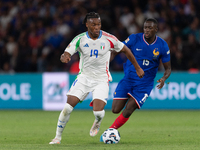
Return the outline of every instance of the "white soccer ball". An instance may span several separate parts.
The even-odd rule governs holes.
[[[110,129],[105,130],[103,134],[102,135],[102,139],[104,143],[109,144],[115,144],[119,142],[120,140],[120,135],[118,131],[119,130],[117,130],[113,128],[108,128]]]

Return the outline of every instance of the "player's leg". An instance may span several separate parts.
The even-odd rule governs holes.
[[[77,105],[80,100],[76,96],[68,95],[67,103],[65,105],[59,116],[57,124],[56,132],[56,136],[55,137],[49,144],[60,144],[62,133],[63,132],[66,125],[69,120],[71,112],[72,112],[74,107]]]
[[[90,136],[94,136],[98,133],[102,120],[103,119],[105,115],[105,111],[104,108],[106,104],[105,102],[99,99],[94,99],[93,102],[93,113],[95,117],[95,121],[94,121],[93,125],[90,130]]]
[[[114,128],[117,129],[123,125],[127,122],[130,116],[138,107],[138,106],[135,100],[131,97],[130,97],[127,103],[125,108],[120,115],[116,118],[114,122],[110,127],[110,128]]]
[[[145,86],[143,89],[143,92],[142,90],[138,90],[137,86],[134,90],[134,88],[128,92],[129,98],[129,99],[126,105],[124,110],[123,111],[120,115],[111,126],[110,128],[114,128],[117,129],[127,122],[132,113],[137,109],[140,109],[148,97],[149,93],[150,94],[152,87]]]
[[[130,86],[130,83],[123,79],[118,83],[118,84],[115,90],[114,95],[113,101],[112,104],[112,112],[117,114],[118,113],[123,109],[128,99],[128,95],[127,94],[129,90]]]
[[[125,99],[119,99],[121,100],[117,99],[113,99],[112,106],[112,112],[116,114],[120,112],[121,112],[121,111],[124,107],[128,99],[129,98]]]
[[[106,83],[101,83],[96,86],[95,87],[95,88],[93,92],[93,98],[94,98],[92,102],[93,106],[93,113],[95,117],[95,119],[93,125],[90,130],[90,136],[94,136],[98,133],[102,120],[103,119],[105,115],[105,111],[104,108],[107,102],[108,95],[109,89],[108,84]]]
[[[136,100],[135,100],[131,97],[130,97],[128,102],[127,103],[125,108],[122,112],[123,117],[128,118],[129,118],[134,111],[139,108],[136,102]]]
[[[74,82],[71,87],[69,92],[67,94],[67,102],[64,107],[59,116],[57,125],[56,134],[55,138],[48,144],[59,144],[61,140],[61,136],[66,124],[69,120],[71,112],[72,112],[74,107],[78,104],[79,101],[84,99],[87,95],[88,93],[84,90],[86,89],[83,83],[85,82],[84,78],[82,78],[78,77]]]
[[[130,91],[132,87],[131,87],[129,82],[127,80],[123,79],[118,83],[118,84],[115,91],[114,96],[113,102],[112,105],[112,112],[117,114],[117,113],[121,112],[122,108],[123,109],[127,102],[129,97],[128,97],[127,93],[128,95],[128,91]],[[113,123],[110,127],[111,128],[116,128],[117,125],[116,124],[120,123],[118,122],[119,120],[119,116]],[[120,122],[121,124],[121,121]]]
[[[68,121],[69,121],[70,115],[73,110],[73,109],[78,103],[80,101],[79,98],[76,97],[71,95],[68,95],[67,104],[66,102],[65,106],[61,112],[59,116],[58,122],[57,125],[56,138],[62,139],[61,138],[61,136],[64,129]]]

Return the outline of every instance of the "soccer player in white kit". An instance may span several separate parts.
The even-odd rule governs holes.
[[[61,56],[60,60],[64,63],[68,63],[71,59],[70,57],[75,53],[78,52],[80,57],[79,68],[79,73],[77,77],[71,86],[70,90],[67,94],[67,101],[64,107],[59,116],[57,125],[56,134],[55,138],[48,144],[61,144],[61,136],[67,122],[69,121],[70,115],[74,108],[79,102],[84,100],[91,91],[93,95],[93,99],[90,104],[93,108],[93,113],[95,117],[94,123],[90,130],[90,136],[94,136],[98,133],[100,126],[102,120],[105,114],[104,107],[107,103],[109,88],[109,83],[112,79],[109,70],[109,63],[110,59],[111,51],[123,52],[132,63],[137,70],[137,74],[141,79],[145,72],[141,69],[131,51],[120,41],[114,36],[101,30],[101,20],[99,14],[94,12],[92,12],[87,14],[83,22],[87,26],[88,31],[78,35],[71,42],[67,47],[64,52]]]

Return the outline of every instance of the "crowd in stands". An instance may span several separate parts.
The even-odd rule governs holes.
[[[87,30],[85,26],[82,22],[86,14],[87,13],[92,11],[97,12],[100,14],[102,22],[102,30],[110,33],[116,36],[119,40],[124,41],[130,34],[143,32],[143,23],[146,18],[157,18],[159,25],[158,24],[159,29],[157,35],[164,39],[169,45],[171,56],[172,71],[196,71],[200,70],[200,0],[115,0],[44,0],[0,0],[0,73],[27,72],[48,72],[67,71],[73,73],[77,72],[79,58],[78,54],[73,55],[71,61],[67,64],[60,63],[60,56],[63,52],[71,40],[77,35]],[[110,65],[110,71],[123,71],[123,64],[126,60],[126,58],[123,54],[118,54]],[[162,65],[158,70],[163,70]]]

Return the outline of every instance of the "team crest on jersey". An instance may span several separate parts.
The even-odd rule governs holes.
[[[155,48],[153,51],[153,56],[154,54],[153,59],[153,60],[157,60],[157,57],[159,54],[158,48]]]
[[[70,44],[66,47],[69,48],[70,48],[71,45]]]
[[[103,50],[105,49],[105,43],[101,43],[100,45],[100,49]]]
[[[129,40],[129,38],[128,38],[125,40],[126,44]]]
[[[157,57],[159,54],[158,48],[155,48],[153,51],[154,57]]]

